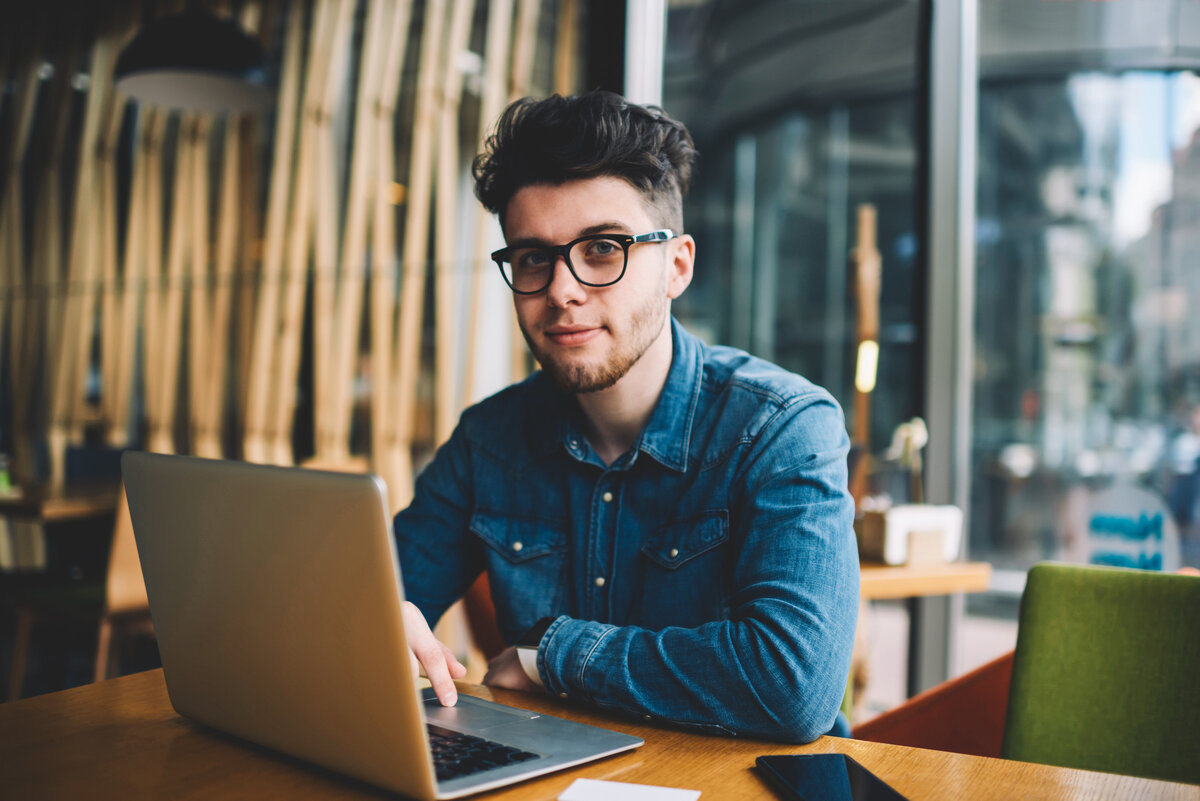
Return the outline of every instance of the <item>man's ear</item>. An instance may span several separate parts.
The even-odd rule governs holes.
[[[689,285],[692,279],[695,253],[695,241],[690,235],[683,234],[668,243],[673,247],[668,279],[667,295],[672,300],[680,296]]]

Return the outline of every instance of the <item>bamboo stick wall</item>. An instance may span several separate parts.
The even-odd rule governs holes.
[[[478,323],[491,266],[486,257],[500,233],[469,192],[469,163],[494,118],[512,97],[574,89],[576,0],[252,0],[211,5],[218,14],[235,9],[243,29],[260,36],[277,67],[276,100],[270,115],[222,115],[139,106],[118,95],[111,80],[115,58],[141,19],[178,9],[174,3],[119,2],[67,44],[52,34],[50,14],[22,34],[31,46],[0,58],[0,77],[13,88],[0,99],[0,149],[5,159],[0,196],[0,367],[10,396],[0,408],[0,445],[8,445],[13,475],[21,485],[65,482],[65,452],[97,437],[109,445],[286,464],[297,461],[339,469],[371,469],[386,478],[396,508],[410,499],[414,458],[446,438],[464,405],[496,387],[479,386],[475,361],[511,358],[515,375],[527,364],[511,323],[486,331]]]

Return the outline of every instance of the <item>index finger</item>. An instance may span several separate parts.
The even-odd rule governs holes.
[[[454,706],[457,701],[457,691],[452,678],[448,661],[451,657],[433,634],[420,611],[409,602],[405,602],[404,616],[406,633],[410,649],[422,668],[442,706]]]

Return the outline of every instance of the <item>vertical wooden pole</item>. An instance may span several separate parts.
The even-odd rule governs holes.
[[[125,99],[114,92],[106,131],[100,147],[97,205],[96,212],[99,217],[100,234],[98,239],[102,278],[100,303],[101,379],[101,415],[108,436],[118,432],[115,444],[122,445],[127,439],[128,419],[117,419],[115,403],[118,394],[119,368],[120,324],[125,296],[129,288],[120,278],[118,267],[118,248],[116,148],[124,116]]]
[[[197,114],[188,112],[181,115],[174,175],[174,184],[166,272],[162,277],[158,312],[154,372],[148,382],[154,385],[155,408],[149,415],[149,449],[161,453],[174,453],[177,448],[174,435],[174,428],[178,403],[183,315],[184,285],[192,255],[190,244],[192,234],[191,223],[192,184],[194,179],[194,161],[198,156],[203,123]]]
[[[319,262],[329,256],[328,229],[318,223],[332,211],[320,195],[333,192],[336,181],[328,178],[333,166],[323,145],[323,138],[331,135],[330,122],[337,93],[343,86],[345,52],[354,5],[325,0],[318,5],[317,24],[313,27],[314,47],[308,65],[305,93],[305,113],[300,125],[299,153],[288,243],[287,274],[277,356],[273,378],[274,402],[270,419],[270,460],[277,464],[291,464],[294,460],[291,444],[295,408],[296,384],[303,332],[304,302],[310,254],[318,261],[316,272],[324,272]],[[323,337],[327,343],[329,316],[326,300],[315,297],[324,293],[319,279],[314,285],[314,341]],[[325,347],[314,345],[314,382],[319,386],[324,379],[323,368],[318,368]]]
[[[210,255],[209,155],[211,150],[213,119],[209,114],[198,116],[197,135],[192,156],[190,197],[188,203],[188,269],[185,280],[188,296],[188,335],[187,339],[189,451],[198,454],[203,447],[208,455],[219,455],[219,442],[202,441],[213,432],[208,430],[206,405],[209,386],[217,380],[212,369],[213,356],[212,341],[214,335],[212,315],[214,289]]]
[[[309,33],[309,45],[303,97],[297,121],[297,151],[282,273],[282,302],[268,382],[270,398],[266,420],[266,462],[283,465],[293,463],[291,440],[294,413],[295,387],[286,385],[296,380],[292,364],[298,364],[302,340],[305,297],[307,286],[312,229],[313,203],[312,175],[315,158],[317,129],[329,47],[332,0],[317,0]]]
[[[166,112],[160,112],[159,124],[151,129],[151,141],[147,143],[145,240],[146,262],[145,261],[143,343],[144,402],[149,440],[153,440],[156,429],[160,426],[163,388],[160,373],[163,336],[163,305],[166,292],[163,204],[164,178],[163,157],[167,142],[167,130],[168,118]],[[183,136],[182,121],[177,119],[176,137]],[[177,145],[176,154],[182,152]]]
[[[353,28],[355,2],[342,1],[338,6],[339,14],[334,26],[318,121],[320,127],[315,149],[315,195],[313,239],[313,332],[312,345],[315,448],[319,457],[331,447],[330,419],[333,412],[335,374],[331,364],[334,352],[335,313],[343,269],[338,260],[339,249],[338,232],[340,224],[337,200],[340,194],[337,167],[339,161],[335,146],[333,119],[339,96],[346,88],[349,62],[349,49]]]
[[[40,480],[34,458],[35,443],[46,429],[61,337],[62,304],[64,299],[63,206],[60,189],[63,154],[70,118],[71,77],[75,74],[75,59],[69,54],[57,64],[49,104],[49,145],[38,173],[31,269],[29,276],[31,291],[22,340],[17,347],[23,355],[17,374],[16,385],[29,388],[28,392],[16,394],[14,408],[14,428],[17,435],[12,477],[22,485]]]
[[[857,503],[866,496],[871,457],[870,448],[870,428],[871,394],[874,388],[879,348],[879,300],[881,284],[881,257],[877,247],[877,223],[875,206],[861,203],[857,209],[857,242],[851,257],[855,273],[855,295],[857,310],[856,337],[857,352],[854,431],[852,441],[858,454],[849,488]]]
[[[257,296],[257,312],[254,319],[253,348],[249,362],[244,424],[243,457],[249,461],[261,463],[269,460],[267,420],[270,408],[271,384],[283,280],[284,246],[292,182],[294,145],[300,92],[301,60],[303,56],[305,20],[301,5],[296,3],[289,13],[278,101],[262,265]]]
[[[194,391],[198,408],[195,417],[194,450],[197,455],[218,459],[223,455],[222,434],[229,363],[229,339],[238,247],[241,177],[241,117],[229,114],[225,123],[218,207],[215,257],[209,279],[208,327],[210,340],[205,364],[201,366],[206,378]]]
[[[485,42],[485,80],[479,108],[480,127],[477,150],[481,150],[494,122],[501,112],[508,98],[509,58],[509,42],[513,35],[513,0],[493,0],[489,5]],[[474,251],[469,263],[473,278],[470,282],[466,318],[466,355],[463,388],[459,403],[465,407],[476,399],[476,374],[478,342],[483,290],[488,277],[499,280],[499,276],[492,275],[489,253],[495,238],[492,234],[495,223],[491,214],[476,203],[474,216],[475,222],[473,239]]]
[[[460,54],[467,49],[474,9],[474,0],[453,0],[444,62],[442,90],[438,115],[438,134],[434,225],[435,283],[435,369],[434,442],[439,445],[448,439],[454,428],[460,408],[456,388],[458,373],[462,368],[459,351],[461,317],[459,296],[460,274],[459,265],[468,263],[457,244],[463,239],[458,229],[458,189],[460,178],[459,120],[463,81],[463,74],[458,62]]]
[[[381,91],[388,55],[384,48],[388,45],[393,4],[380,0],[368,0],[356,102],[353,146],[350,163],[350,177],[340,260],[342,276],[337,299],[336,328],[332,343],[331,372],[327,388],[329,401],[321,407],[328,412],[319,421],[317,456],[325,463],[343,463],[349,458],[351,448],[352,392],[356,370],[363,309],[364,269],[374,196],[383,186],[372,175],[378,168],[378,148],[374,144],[379,132],[376,120],[382,100]]]
[[[261,283],[263,242],[262,237],[259,190],[258,121],[253,115],[243,115],[239,125],[239,162],[241,166],[239,174],[239,233],[236,282],[237,323],[235,415],[239,442],[245,431],[245,414],[248,404],[251,365],[254,344],[255,314],[259,298],[258,289]]]
[[[68,442],[73,434],[78,435],[79,420],[76,416],[76,396],[82,398],[84,373],[89,358],[96,287],[94,251],[95,239],[96,152],[104,121],[116,44],[114,36],[104,36],[93,44],[90,73],[91,77],[85,110],[71,226],[66,297],[62,321],[63,327],[52,390],[49,444],[52,485],[61,486],[65,479],[65,455]]]
[[[257,155],[259,115],[245,114],[226,124],[234,124],[236,131],[233,147],[237,150],[234,194],[235,218],[230,225],[235,229],[234,254],[228,278],[231,296],[227,337],[234,337],[231,345],[227,340],[225,350],[234,363],[227,371],[232,387],[223,387],[217,397],[222,408],[214,412],[218,430],[228,418],[234,428],[234,438],[241,443],[248,389],[253,327],[261,243],[258,184],[260,164]],[[272,31],[272,15],[265,14],[261,0],[248,0],[242,7],[240,23],[243,30],[257,33],[265,48],[273,46],[267,34]],[[230,146],[228,137],[225,148],[228,154]],[[227,415],[226,402],[231,405]]]
[[[397,509],[406,507],[412,495],[411,449],[413,443],[428,251],[428,236],[434,160],[436,156],[435,132],[437,124],[437,88],[444,76],[439,73],[442,59],[440,54],[446,13],[445,0],[429,0],[426,6],[417,81],[416,107],[410,158],[402,262],[402,280],[399,325],[395,348],[397,357],[395,385],[396,411],[395,437],[392,445],[396,486],[389,487],[393,506]]]
[[[516,21],[513,38],[513,50],[509,80],[509,102],[527,95],[530,91],[533,79],[540,11],[543,0],[518,0]],[[491,125],[493,121],[486,120],[485,125]]]
[[[399,0],[393,9],[387,54],[380,94],[382,101],[375,120],[376,180],[372,212],[371,273],[371,437],[372,470],[383,478],[389,489],[389,501],[396,509],[396,499],[404,481],[411,481],[396,441],[396,420],[393,353],[396,335],[396,206],[401,200],[395,173],[394,134],[403,66],[405,61],[411,12],[409,0]]]
[[[17,86],[13,130],[8,157],[8,172],[0,201],[0,265],[0,343],[4,342],[7,327],[9,350],[9,370],[13,401],[13,430],[11,439],[14,449],[11,471],[20,481],[33,473],[33,449],[29,402],[35,392],[32,384],[22,384],[20,379],[30,371],[25,366],[30,357],[23,350],[27,320],[34,318],[35,295],[32,289],[36,275],[28,269],[23,241],[24,222],[22,188],[22,170],[33,124],[39,80],[37,70],[40,59],[33,56]]]
[[[132,359],[137,323],[141,315],[142,283],[146,258],[143,228],[148,209],[146,199],[146,182],[147,150],[153,118],[160,116],[158,111],[148,108],[139,108],[134,125],[136,145],[134,149],[123,259],[122,282],[124,290],[120,308],[115,312],[117,319],[115,326],[116,345],[110,358],[113,377],[111,391],[104,394],[108,410],[107,442],[116,447],[122,447],[127,441],[132,373]]]
[[[83,263],[82,280],[71,289],[81,294],[81,318],[75,345],[73,371],[74,388],[69,409],[68,440],[74,443],[83,443],[85,425],[96,420],[103,421],[103,384],[99,409],[90,406],[86,391],[86,379],[92,363],[92,348],[98,318],[100,322],[100,351],[102,360],[107,346],[103,323],[103,310],[101,302],[104,295],[106,273],[115,276],[116,267],[115,232],[115,177],[108,179],[123,109],[119,108],[112,84],[112,67],[115,60],[115,44],[119,37],[113,35],[109,40],[102,73],[93,72],[89,80],[100,83],[101,108],[98,129],[90,146],[93,150],[90,162],[91,176],[88,182],[88,215],[83,227],[81,240],[84,249],[78,253]],[[77,234],[72,231],[72,242],[76,242]]]
[[[138,325],[146,313],[146,286],[152,262],[157,268],[161,253],[152,250],[151,229],[162,216],[161,205],[151,205],[160,198],[161,178],[161,151],[167,119],[164,109],[144,108],[139,111],[139,129],[134,157],[130,207],[127,223],[123,281],[125,288],[124,301],[120,314],[116,377],[108,442],[117,446],[124,444],[129,436],[126,424],[130,415]],[[153,167],[156,162],[160,165],[156,172]]]
[[[577,83],[578,67],[577,61],[580,11],[578,0],[560,0],[557,24],[554,73],[554,91],[562,96],[574,93]]]
[[[29,292],[29,285],[23,236],[24,219],[22,189],[22,168],[31,133],[37,98],[39,80],[36,67],[40,59],[34,56],[16,83],[14,121],[7,158],[7,172],[0,200],[0,258],[4,259],[0,267],[0,342],[4,342],[7,331],[10,350],[10,367],[18,363],[21,355],[17,350],[18,332],[23,330]]]
[[[514,39],[512,67],[509,98],[510,102],[528,95],[532,90],[538,30],[538,21],[542,0],[520,0],[518,8],[516,33]],[[510,334],[510,353],[511,377],[513,381],[520,381],[528,375],[530,358],[514,312]]]

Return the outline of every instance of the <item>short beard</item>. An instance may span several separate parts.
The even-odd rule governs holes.
[[[581,366],[565,366],[540,358],[535,355],[544,372],[548,374],[559,389],[565,393],[582,394],[597,392],[611,387],[624,376],[636,361],[636,357],[632,362],[623,361],[618,364],[605,365],[597,368],[592,368]]]
[[[578,394],[597,392],[612,387],[638,362],[660,334],[665,323],[667,305],[664,301],[666,283],[664,275],[662,290],[649,298],[630,318],[630,340],[627,347],[617,350],[608,363],[596,366],[562,365],[539,350],[522,326],[522,334],[542,369],[563,392]]]

